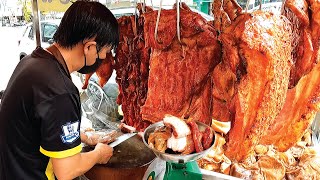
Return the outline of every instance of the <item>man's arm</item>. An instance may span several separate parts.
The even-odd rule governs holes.
[[[52,159],[52,163],[55,176],[60,180],[66,180],[73,179],[81,175],[82,175],[90,169],[96,164],[98,163],[100,164],[104,164],[108,162],[113,153],[113,148],[105,144],[99,143],[98,143],[93,151],[88,152],[84,153],[79,153],[75,155],[65,158],[50,158]]]

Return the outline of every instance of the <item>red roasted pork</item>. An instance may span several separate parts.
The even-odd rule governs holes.
[[[155,39],[155,27],[158,11],[147,13],[143,15],[145,20],[144,29],[146,46],[151,48],[150,65],[147,99],[141,110],[142,118],[153,123],[162,120],[166,113],[184,119],[190,118],[210,124],[212,111],[211,106],[212,97],[211,94],[212,89],[211,74],[214,68],[220,61],[221,48],[216,38],[216,30],[198,14],[191,11],[186,5],[182,5],[180,12],[181,42],[177,39],[177,31],[176,20],[177,14],[175,9],[166,10],[162,10],[157,35],[157,39]]]

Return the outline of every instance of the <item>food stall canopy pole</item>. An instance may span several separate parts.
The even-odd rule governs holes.
[[[33,0],[32,2],[33,16],[33,24],[36,40],[36,47],[41,46],[40,34],[39,17],[38,2],[37,0]]]

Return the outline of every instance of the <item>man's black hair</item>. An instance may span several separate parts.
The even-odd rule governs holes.
[[[98,2],[80,1],[76,1],[71,5],[65,13],[57,30],[54,36],[54,41],[63,47],[67,48],[71,48],[80,42],[82,42],[86,39],[89,39],[94,37],[97,44],[97,48],[98,50],[106,45],[111,45],[113,49],[118,45],[119,41],[119,32],[117,20],[108,8]]]

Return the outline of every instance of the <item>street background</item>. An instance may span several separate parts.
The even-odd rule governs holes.
[[[5,89],[13,71],[19,61],[18,43],[18,39],[22,36],[23,27],[21,26],[19,27],[0,27],[0,90],[4,90]]]

